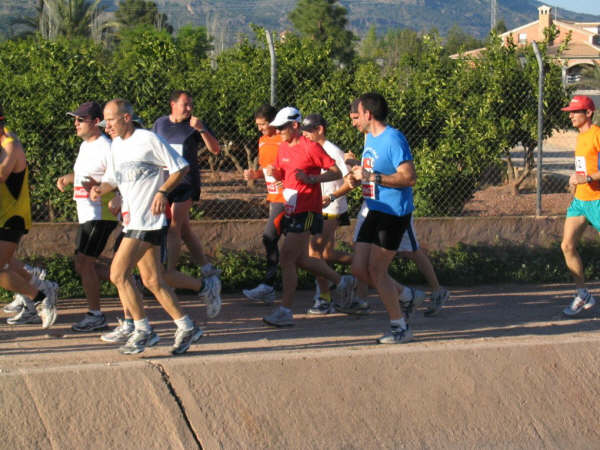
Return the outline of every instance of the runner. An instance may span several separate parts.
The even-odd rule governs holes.
[[[98,125],[102,118],[102,108],[95,102],[87,102],[82,104],[74,111],[66,113],[74,118],[74,125],[77,136],[83,140],[74,165],[74,171],[58,178],[56,184],[58,189],[63,193],[68,185],[74,185],[73,197],[76,203],[79,225],[76,239],[75,260],[75,268],[80,277],[88,304],[88,310],[83,319],[72,326],[73,331],[84,332],[107,328],[106,318],[101,311],[100,292],[100,281],[109,281],[109,269],[107,264],[98,259],[103,251],[110,235],[117,225],[117,218],[109,209],[108,203],[114,197],[114,193],[107,193],[99,202],[91,202],[89,196],[91,186],[100,182],[107,166],[111,142],[102,132]]]
[[[418,295],[415,289],[401,286],[400,290],[388,273],[389,265],[395,256],[403,235],[409,226],[413,209],[412,188],[416,181],[416,175],[409,146],[401,132],[385,124],[388,112],[387,102],[380,94],[369,93],[359,96],[357,126],[361,132],[367,133],[361,166],[353,166],[353,176],[362,183],[363,194],[369,211],[358,233],[352,264],[352,272],[357,278],[375,287],[390,317],[390,332],[376,341],[383,344],[408,342],[412,339],[412,333],[403,315],[402,308],[410,309],[425,296]]]
[[[194,201],[199,201],[201,184],[198,160],[198,152],[200,145],[205,145],[210,152],[216,155],[221,151],[217,140],[200,119],[193,115],[193,100],[191,94],[182,90],[176,90],[171,94],[170,101],[171,113],[156,120],[153,127],[153,131],[168,142],[189,164],[189,170],[181,182],[168,195],[170,211],[170,221],[167,238],[167,251],[165,279],[171,287],[201,292],[203,281],[176,270],[181,250],[182,239],[186,244],[195,263],[200,264],[206,286],[210,285],[210,291],[219,294],[207,296],[207,316],[212,319],[219,314],[221,307],[221,299],[220,295],[221,285],[217,270],[208,260],[204,254],[200,240],[193,232],[190,224],[189,213]]]
[[[413,260],[421,273],[425,278],[431,290],[430,303],[424,314],[428,317],[436,316],[441,310],[449,298],[449,291],[440,285],[434,268],[428,256],[419,246],[414,225],[414,219],[411,215],[410,225],[402,237],[398,250],[398,256]],[[353,242],[355,242],[362,223],[367,215],[369,210],[364,200],[357,216],[353,238]],[[368,286],[363,283],[359,282],[356,291],[356,295],[355,302],[367,302],[363,300],[368,294]],[[355,99],[350,106],[350,118],[353,126],[358,129],[358,99]],[[361,163],[355,159],[354,155],[346,153],[346,163],[353,166]],[[404,313],[406,317],[413,312],[405,309]]]
[[[22,236],[27,233],[31,224],[31,213],[28,178],[28,170],[26,158],[22,145],[16,135],[7,128],[3,110],[0,105],[0,263],[0,287],[22,295],[22,299],[25,304],[17,315],[6,320],[10,324],[41,323],[44,329],[48,328],[55,323],[57,316],[56,303],[57,299],[58,285],[47,280],[38,280],[24,269],[24,265],[14,257],[19,242]]]
[[[596,230],[600,231],[600,157],[600,127],[593,124],[595,105],[590,97],[578,95],[573,97],[569,105],[561,109],[567,112],[574,128],[578,129],[575,152],[575,172],[569,177],[569,184],[574,190],[574,197],[567,210],[561,247],[567,267],[573,276],[577,290],[571,305],[564,309],[563,313],[568,316],[574,316],[585,310],[590,310],[596,303],[594,298],[585,286],[583,262],[576,246],[589,222]]]
[[[125,234],[113,259],[110,271],[110,279],[117,288],[122,302],[134,319],[134,331],[120,350],[124,354],[140,353],[148,346],[154,346],[160,338],[153,330],[144,311],[141,294],[132,279],[133,268],[137,265],[145,286],[149,289],[176,324],[175,338],[171,353],[182,354],[203,335],[202,331],[180,307],[173,291],[164,279],[160,258],[160,246],[164,236],[163,227],[166,223],[165,211],[168,206],[167,196],[184,177],[188,164],[176,151],[151,131],[135,128],[132,121],[133,111],[132,105],[122,99],[114,99],[107,103],[104,109],[106,130],[113,139],[108,167],[100,185],[91,188],[90,199],[97,202],[104,194],[118,188],[122,196],[122,214]],[[165,182],[163,168],[167,167],[170,175]]]
[[[279,146],[282,141],[281,136],[270,123],[275,117],[277,111],[270,104],[263,104],[255,113],[255,122],[258,129],[262,134],[259,140],[258,158],[259,170],[248,169],[244,171],[244,180],[265,179],[267,190],[267,201],[269,205],[269,216],[263,234],[263,244],[265,248],[267,268],[264,280],[259,285],[252,289],[246,289],[242,291],[245,297],[252,301],[261,301],[269,305],[273,303],[276,297],[275,288],[275,282],[279,260],[279,249],[278,244],[281,233],[281,221],[284,211],[284,201],[281,184],[276,182],[273,177],[265,176],[266,168],[275,164]]]
[[[297,285],[297,269],[302,268],[318,276],[322,276],[337,286],[337,300],[343,304],[352,294],[354,279],[348,275],[341,276],[328,266],[324,260],[308,256],[308,246],[310,234],[320,234],[323,228],[322,203],[320,183],[340,178],[341,174],[333,159],[328,156],[319,144],[312,142],[303,136],[300,130],[301,114],[295,107],[286,107],[278,112],[271,125],[276,128],[283,141],[280,146],[274,167],[267,167],[265,174],[283,182],[283,194],[285,201],[285,216],[282,222],[282,230],[286,236],[281,250],[280,261],[283,282],[282,305],[278,307],[270,314],[263,319],[267,324],[275,326],[290,326],[294,324],[292,311],[293,299]],[[331,302],[331,295],[328,288],[321,293],[321,298]],[[321,174],[321,169],[327,170]]]

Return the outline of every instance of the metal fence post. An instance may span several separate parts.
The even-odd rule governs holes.
[[[532,45],[538,64],[539,69],[538,88],[538,149],[537,172],[537,187],[536,210],[536,216],[541,216],[541,205],[542,199],[541,195],[542,187],[542,161],[543,139],[543,106],[544,84],[544,67],[543,62],[537,43],[533,40]]]
[[[275,52],[271,34],[269,30],[265,30],[267,42],[269,50],[271,63],[270,66],[271,71],[270,84],[270,104],[275,107],[276,101],[276,69],[277,69]]]

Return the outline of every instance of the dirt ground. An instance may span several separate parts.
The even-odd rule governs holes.
[[[312,292],[299,291],[294,308],[296,326],[285,330],[268,327],[261,320],[271,307],[250,304],[239,295],[226,295],[221,315],[206,322],[203,307],[193,297],[182,300],[185,308],[204,325],[205,337],[182,357],[172,358],[169,353],[174,325],[152,299],[146,299],[147,312],[162,342],[137,356],[120,355],[115,346],[101,342],[98,333],[76,334],[69,327],[86,311],[82,299],[60,300],[58,322],[47,332],[36,326],[8,326],[3,319],[0,325],[0,397],[5,448],[126,448],[132,439],[142,448],[599,448],[600,434],[596,421],[600,412],[597,361],[600,354],[600,307],[571,320],[560,313],[571,300],[571,285],[503,285],[453,288],[451,300],[439,316],[430,319],[417,312],[412,322],[415,341],[400,346],[382,346],[374,343],[388,325],[383,306],[374,294],[370,297],[372,312],[363,318],[337,314],[321,317],[304,314],[311,303]],[[105,299],[103,305],[112,326],[120,312],[117,299]],[[29,421],[30,431],[24,435],[20,424]]]

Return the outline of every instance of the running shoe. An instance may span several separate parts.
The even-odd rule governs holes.
[[[16,293],[13,298],[13,301],[8,304],[4,306],[3,311],[10,314],[15,313],[19,313],[25,307],[26,303],[25,297],[24,295]]]
[[[31,311],[24,307],[18,314],[14,316],[7,319],[7,323],[11,325],[30,324],[39,324],[43,322],[35,310]]]
[[[247,299],[252,301],[263,302],[267,305],[272,305],[276,298],[276,293],[274,288],[266,284],[261,283],[256,287],[252,289],[243,289],[243,294]]]
[[[431,317],[437,315],[441,310],[449,298],[450,294],[448,290],[442,287],[432,292],[431,297],[431,303],[427,310],[425,311],[424,316]]]
[[[377,343],[382,344],[398,344],[408,342],[412,340],[413,336],[411,331],[409,327],[405,329],[398,327],[391,327],[390,332],[381,337],[377,339]]]
[[[219,313],[221,309],[222,304],[222,300],[220,295],[221,291],[221,282],[219,278],[215,275],[204,279],[204,286],[199,295],[204,298],[206,303],[207,311],[207,318],[215,318]]]
[[[42,328],[47,329],[55,323],[57,316],[57,310],[56,306],[58,291],[58,284],[47,280],[42,281],[41,290],[45,295],[45,297],[41,303],[37,308],[38,313],[42,320]]]
[[[574,316],[585,310],[589,310],[594,307],[595,303],[596,303],[594,297],[587,290],[583,298],[578,295],[576,295],[572,302],[570,306],[569,306],[563,310],[563,314],[567,316]]]
[[[148,331],[138,330],[134,330],[130,335],[127,341],[124,345],[119,348],[119,351],[123,354],[135,354],[140,353],[144,351],[146,347],[150,347],[156,345],[160,339],[158,335],[152,330]]]
[[[178,354],[182,354],[186,352],[192,344],[200,340],[203,335],[203,331],[196,325],[194,325],[194,328],[189,330],[184,330],[177,328],[175,335],[174,344],[170,352],[175,355]]]
[[[33,267],[26,265],[25,266],[25,270],[26,270],[32,275],[38,279],[41,280],[45,280],[47,273],[48,272],[44,269],[39,267]]]
[[[267,324],[278,327],[286,327],[294,325],[293,316],[292,312],[283,308],[282,306],[278,306],[272,313],[264,317],[263,320]]]
[[[335,301],[336,305],[343,306],[341,307],[351,305],[354,299],[355,279],[352,275],[342,275],[340,281],[335,290]]]
[[[87,312],[82,320],[72,325],[72,330],[78,332],[85,332],[99,330],[107,328],[107,323],[104,314],[98,316],[91,313],[92,312]]]
[[[221,273],[221,270],[211,264],[207,264],[201,268],[202,273],[204,278],[209,278],[207,277],[215,276],[219,277]]]
[[[414,311],[416,307],[420,306],[425,300],[426,296],[425,292],[409,287],[411,298],[408,300],[400,300],[401,305],[403,314],[407,322]]]
[[[310,307],[306,313],[316,315],[324,315],[335,312],[334,306],[332,302],[321,298],[317,298],[314,302],[311,308]]]
[[[370,307],[367,301],[363,299],[355,298],[349,305],[345,306],[335,304],[334,306],[337,311],[347,314],[364,315],[368,314],[370,310]]]
[[[134,330],[133,323],[125,320],[118,319],[118,326],[111,331],[107,333],[102,334],[100,338],[102,341],[112,343],[125,343]]]

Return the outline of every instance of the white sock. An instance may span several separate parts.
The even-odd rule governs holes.
[[[390,322],[392,328],[397,328],[406,329],[407,327],[404,317],[400,319],[392,320]]]
[[[185,331],[194,329],[194,324],[193,322],[188,315],[184,315],[184,316],[178,319],[173,320],[178,328]]]
[[[146,316],[146,318],[139,320],[134,320],[134,328],[136,331],[138,330],[146,332],[150,332],[151,331],[151,327],[147,318]]]

